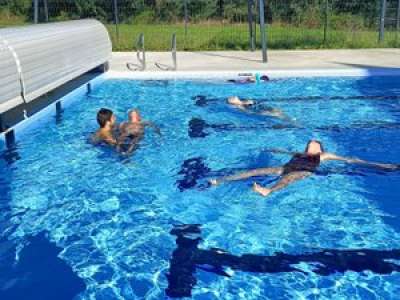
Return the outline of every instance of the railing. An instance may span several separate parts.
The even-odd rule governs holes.
[[[136,54],[139,64],[127,63],[127,68],[132,71],[144,71],[146,68],[146,61],[145,44],[144,35],[145,34],[141,33],[136,43],[136,50],[137,54]]]
[[[163,64],[159,63],[155,63],[156,66],[160,69],[164,71],[176,71],[177,69],[177,45],[176,34],[175,32],[172,36],[171,45],[172,63],[173,63],[172,66],[170,66]]]

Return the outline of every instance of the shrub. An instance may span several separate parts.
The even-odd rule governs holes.
[[[364,28],[364,19],[360,16],[348,13],[345,14],[333,15],[329,17],[329,24],[331,29],[338,30],[348,30],[355,31],[360,30]]]

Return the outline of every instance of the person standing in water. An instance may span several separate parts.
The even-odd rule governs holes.
[[[311,140],[303,153],[290,153],[293,155],[291,160],[283,166],[263,168],[256,169],[234,175],[210,180],[211,185],[218,185],[225,182],[243,180],[253,177],[259,176],[274,175],[280,176],[280,180],[270,188],[264,187],[256,183],[253,186],[253,190],[265,197],[288,186],[293,183],[306,178],[315,173],[315,172],[322,162],[331,161],[340,161],[351,164],[358,164],[374,168],[379,168],[391,171],[400,169],[399,165],[370,162],[355,158],[348,158],[339,156],[331,153],[325,152],[322,145],[319,141]]]
[[[100,127],[92,137],[92,143],[99,143],[103,142],[109,145],[113,146],[117,146],[118,142],[117,141],[115,129],[116,129],[116,117],[113,112],[113,111],[105,108],[101,108],[97,114],[97,121]]]

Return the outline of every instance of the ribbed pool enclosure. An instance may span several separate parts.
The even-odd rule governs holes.
[[[70,81],[100,66],[106,66],[111,57],[112,47],[106,27],[96,20],[80,20],[74,21],[52,23],[0,29],[0,115],[18,106],[27,104]]]

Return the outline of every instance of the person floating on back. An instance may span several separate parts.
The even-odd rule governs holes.
[[[285,115],[281,110],[266,106],[257,103],[256,101],[252,100],[241,100],[238,96],[228,97],[227,102],[231,107],[236,108],[246,113],[251,114],[255,114],[257,115],[273,117],[281,119],[290,120],[290,118]]]
[[[97,121],[100,127],[92,137],[92,142],[96,144],[99,143],[105,143],[112,146],[116,146],[118,144],[115,131],[116,127],[116,117],[112,111],[105,108],[103,108],[98,111],[97,116]]]
[[[151,122],[142,120],[139,111],[135,109],[128,112],[128,121],[121,123],[119,127],[120,134],[118,138],[117,150],[126,154],[132,153],[138,146],[141,140],[143,139],[145,130],[146,127],[150,127],[154,129],[157,134],[161,135],[160,128]]]
[[[355,158],[349,158],[343,157],[330,153],[324,151],[322,144],[318,141],[313,140],[308,143],[304,153],[296,153],[284,152],[293,155],[291,160],[283,166],[263,168],[256,169],[230,176],[210,180],[211,185],[218,185],[225,182],[231,181],[244,180],[249,178],[258,176],[275,175],[281,176],[280,180],[270,188],[264,187],[256,183],[253,186],[253,190],[265,197],[272,193],[282,189],[295,182],[311,176],[315,172],[322,162],[329,161],[341,161],[352,164],[360,164],[369,167],[382,169],[391,171],[400,170],[400,165],[389,164],[370,162]]]
[[[238,84],[249,84],[254,83],[265,82],[270,81],[269,77],[265,75],[261,75],[257,73],[258,74],[248,76],[244,78],[238,79],[232,79],[228,80],[228,82]]]

